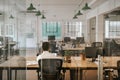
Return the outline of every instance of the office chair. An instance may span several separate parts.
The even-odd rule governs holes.
[[[107,80],[120,80],[120,60],[118,60],[117,63],[117,71],[118,75],[117,75],[113,73],[115,71],[113,70],[108,69],[104,74],[105,76],[109,76],[104,79]],[[110,75],[113,76],[111,78],[113,79],[110,79]],[[110,73],[111,73],[112,74],[110,74]]]
[[[41,59],[38,61],[39,67],[38,76],[38,80],[62,80],[61,72],[62,62],[63,62],[62,59]],[[39,73],[40,73],[40,74],[39,75]]]
[[[93,42],[92,45],[94,47],[102,47],[102,42]]]
[[[94,42],[92,43],[92,47],[98,48],[97,49],[97,55],[104,55],[103,52],[102,42]]]

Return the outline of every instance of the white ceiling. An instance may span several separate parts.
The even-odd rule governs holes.
[[[6,4],[8,4],[12,5],[12,8],[15,7],[19,7],[16,9],[19,9],[19,11],[26,11],[28,6],[31,4],[29,3],[33,3],[33,6],[37,8],[36,9],[41,11],[42,13],[43,11],[47,19],[64,19],[62,20],[67,19],[72,19],[72,18],[77,11],[80,10],[82,10],[80,9],[84,6],[85,2],[88,2],[91,7],[93,8],[101,4],[106,1],[108,0],[0,0],[0,4],[1,6],[5,6],[4,4],[8,5]],[[4,10],[5,9],[1,9],[0,7],[0,11]],[[16,4],[16,6],[13,6],[14,5]],[[10,2],[7,2],[8,1]]]

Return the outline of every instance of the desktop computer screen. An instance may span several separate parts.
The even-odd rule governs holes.
[[[85,50],[86,58],[92,58],[92,61],[96,59],[97,55],[97,48],[93,47],[85,47]]]
[[[76,37],[76,42],[81,43],[85,43],[84,38],[85,37]]]
[[[53,40],[55,40],[55,35],[52,35],[48,36],[48,41]]]
[[[70,40],[70,37],[64,37],[64,41],[65,43],[70,42],[71,38]]]

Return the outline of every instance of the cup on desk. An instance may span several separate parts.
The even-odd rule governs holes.
[[[80,54],[81,60],[85,60],[86,58],[85,54],[83,53]]]

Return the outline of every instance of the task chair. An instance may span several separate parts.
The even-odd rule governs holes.
[[[112,68],[111,70],[111,74],[109,74],[108,73],[110,73],[110,70],[108,70],[108,71],[107,75],[110,76],[111,75],[111,77],[112,79],[109,78],[104,80],[120,80],[120,60],[118,60],[117,63],[117,74],[118,72],[117,76],[115,73],[114,75],[114,70]]]
[[[61,59],[40,59],[38,62],[39,66],[38,75],[38,80],[62,80],[63,78],[61,72],[62,64],[63,60]],[[40,73],[40,74],[39,75],[39,73]]]
[[[102,42],[93,42],[92,45],[94,47],[102,47]]]
[[[103,52],[102,42],[94,42],[92,43],[92,47],[98,48],[97,49],[97,56],[99,54],[100,55],[104,55]]]

